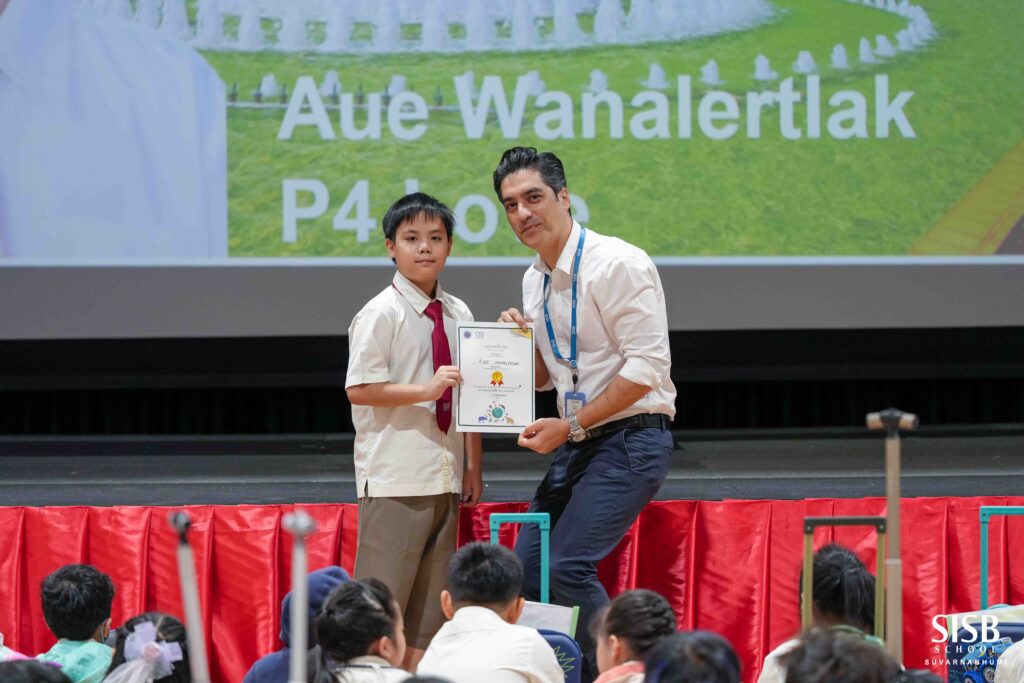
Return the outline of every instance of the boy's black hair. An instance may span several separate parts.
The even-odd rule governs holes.
[[[661,640],[645,657],[645,682],[650,683],[740,683],[740,665],[737,655],[728,641],[718,634],[708,631],[691,631],[677,633]]]
[[[500,202],[502,200],[501,187],[502,182],[509,175],[524,170],[536,170],[544,182],[556,195],[567,186],[565,173],[562,161],[552,152],[540,152],[534,147],[514,147],[505,151],[493,173],[493,181],[494,189]]]
[[[609,606],[597,613],[591,623],[591,634],[595,637],[605,637],[613,635],[627,643],[635,656],[642,658],[662,639],[676,632],[676,616],[666,599],[654,591],[643,589],[624,591],[612,601]]]
[[[116,630],[116,640],[111,664],[108,670],[108,674],[126,661],[124,651],[127,638],[134,630],[137,625],[147,622],[154,624],[157,634],[157,639],[169,643],[178,643],[182,652],[182,660],[173,663],[172,672],[163,678],[155,679],[154,683],[191,683],[191,673],[185,626],[180,620],[170,615],[155,611],[141,614],[130,619]]]
[[[873,633],[875,614],[875,578],[855,554],[847,548],[833,543],[825,546],[816,553],[813,560],[813,600],[818,609],[841,622],[858,628],[869,634]]]
[[[786,683],[887,683],[898,677],[900,670],[899,663],[885,653],[879,645],[856,635],[839,631],[815,629],[802,636],[799,646],[781,657],[780,662],[786,669]]]
[[[92,566],[80,564],[72,564],[60,568],[45,578],[40,586],[43,612],[46,623],[56,637],[76,641],[83,641],[92,639],[96,631],[110,615],[114,594],[114,587],[109,577]]]
[[[29,659],[0,663],[0,681],[7,683],[72,683],[70,679],[56,666],[43,662]]]
[[[523,577],[523,569],[519,560],[512,551],[498,544],[475,542],[467,545],[458,550],[449,562],[448,573],[449,591],[456,605],[505,605],[516,599],[520,594]]]
[[[445,229],[450,242],[452,238],[455,221],[454,215],[450,208],[435,198],[422,192],[415,192],[404,196],[393,203],[387,211],[382,221],[382,227],[385,238],[393,242],[398,229],[404,222],[412,220],[422,215],[431,218],[439,220]]]

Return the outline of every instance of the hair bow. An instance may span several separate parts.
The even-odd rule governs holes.
[[[156,626],[147,620],[136,625],[133,630],[127,637],[124,649],[125,661],[131,661],[141,659],[153,667],[153,679],[163,678],[171,674],[174,668],[174,662],[182,661],[183,655],[180,644],[176,642],[168,642],[157,639]]]

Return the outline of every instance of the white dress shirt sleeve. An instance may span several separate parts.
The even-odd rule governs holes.
[[[593,293],[609,335],[614,339],[625,362],[618,375],[631,382],[652,388],[660,387],[669,377],[671,366],[666,309],[660,278],[652,261],[644,256],[630,254],[610,261],[603,276],[595,278],[592,285]]]
[[[538,632],[537,639],[539,642],[533,649],[534,657],[534,661],[531,667],[538,675],[539,683],[562,683],[565,679],[565,673],[559,664],[554,652],[550,645]]]
[[[349,357],[345,389],[353,386],[392,381],[389,365],[391,353],[391,345],[394,338],[395,320],[384,311],[366,308],[356,315],[349,328]]]

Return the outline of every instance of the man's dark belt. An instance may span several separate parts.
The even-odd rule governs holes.
[[[667,415],[661,414],[640,414],[616,420],[588,429],[589,437],[594,438],[626,429],[639,429],[646,428],[669,429],[671,421]]]

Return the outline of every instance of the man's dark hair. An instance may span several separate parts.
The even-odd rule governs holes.
[[[545,184],[557,195],[567,184],[563,165],[560,159],[554,154],[550,152],[540,152],[534,147],[515,147],[505,151],[498,165],[493,174],[494,189],[500,202],[502,200],[501,187],[502,182],[509,175],[524,170],[536,170]]]
[[[172,663],[172,671],[166,677],[155,679],[155,683],[188,683],[192,681],[185,625],[176,617],[163,613],[154,611],[141,614],[130,619],[123,625],[116,630],[116,639],[113,656],[108,672],[112,672],[126,661],[124,650],[128,637],[139,624],[150,622],[156,627],[157,640],[169,643],[177,643],[181,649],[183,659]]]
[[[650,683],[740,683],[740,663],[734,650],[727,640],[715,633],[707,631],[691,631],[677,633],[661,640],[645,657],[645,682]]]
[[[858,635],[840,631],[815,629],[804,635],[798,647],[782,656],[779,663],[786,668],[786,683],[887,683],[898,676],[900,672],[899,663],[885,653],[877,643],[869,641]]]
[[[63,566],[45,578],[41,585],[42,608],[46,623],[56,637],[77,641],[90,640],[104,621],[110,617],[114,593],[114,587],[109,577],[91,566],[80,564]]]
[[[72,683],[70,679],[57,666],[34,660],[19,660],[0,664],[0,681],[7,683]]]
[[[467,545],[458,550],[449,562],[448,573],[449,591],[455,604],[462,605],[504,605],[516,599],[520,594],[523,577],[523,567],[514,553],[501,545],[475,542]]]
[[[843,623],[856,627],[869,634],[873,633],[875,614],[875,578],[852,551],[837,544],[829,544],[820,549],[815,555],[813,561],[813,602],[820,611]]]
[[[450,241],[452,238],[455,221],[454,215],[451,209],[434,197],[421,192],[416,192],[404,196],[393,203],[387,211],[382,221],[382,227],[386,239],[394,241],[398,229],[404,222],[413,220],[421,215],[429,218],[438,219],[443,225]]]
[[[613,635],[627,643],[635,656],[642,658],[662,639],[676,632],[676,616],[666,599],[654,591],[643,589],[625,591],[615,598],[608,607],[596,614],[591,624],[591,634],[596,637],[605,637]]]

